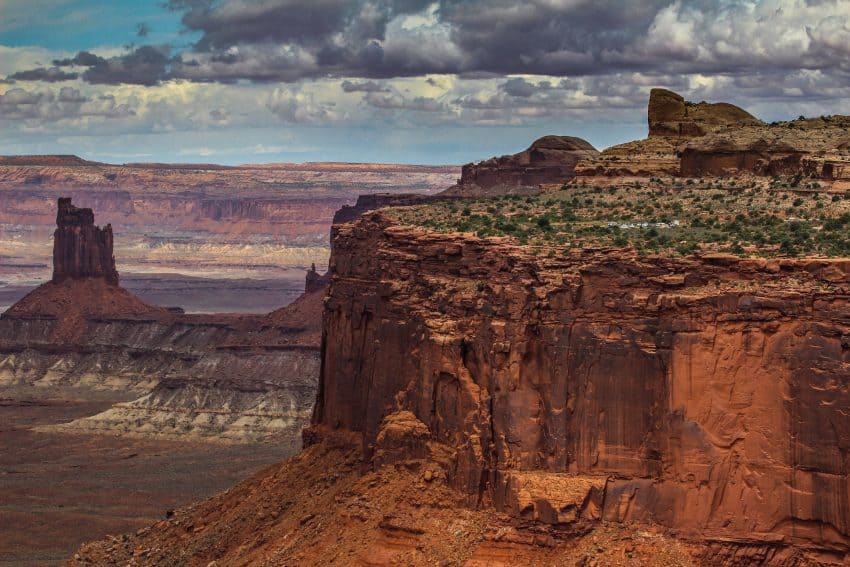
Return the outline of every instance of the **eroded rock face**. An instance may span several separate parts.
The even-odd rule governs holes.
[[[741,108],[728,103],[693,103],[685,100],[681,95],[665,89],[655,88],[651,90],[648,106],[648,116],[649,136],[700,137],[721,127],[736,125],[736,126],[762,124],[762,122]]]
[[[91,208],[78,208],[73,205],[70,198],[58,198],[57,227],[54,233],[53,266],[53,282],[58,283],[70,278],[77,279],[90,277],[101,278],[114,285],[118,285],[118,275],[113,254],[113,239],[112,228],[109,224],[102,229],[94,224],[94,215]]]
[[[460,196],[471,197],[489,195],[516,194],[535,192],[540,184],[561,183],[568,181],[575,177],[575,166],[582,159],[592,158],[599,153],[592,145],[580,138],[567,136],[545,136],[535,141],[527,150],[517,154],[492,158],[481,162],[463,165],[461,178],[456,185],[440,194],[444,196]]]
[[[559,523],[604,519],[617,522],[652,521],[675,529],[684,536],[748,549],[747,555],[772,555],[785,546],[812,547],[840,560],[850,544],[847,446],[850,441],[850,392],[845,383],[850,360],[850,260],[744,260],[734,257],[642,258],[623,251],[580,251],[548,259],[495,239],[485,240],[394,226],[377,211],[338,229],[331,262],[332,281],[324,315],[324,348],[318,401],[313,423],[362,433],[367,457],[387,454],[387,438],[416,439],[388,445],[425,447],[471,504],[488,504],[536,521]],[[407,437],[382,432],[391,423],[398,430],[399,414],[412,433]]]

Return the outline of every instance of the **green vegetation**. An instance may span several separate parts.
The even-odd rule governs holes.
[[[553,248],[634,247],[639,253],[664,253],[686,255],[699,250],[731,253],[744,256],[794,256],[805,255],[850,256],[850,201],[846,195],[826,195],[813,188],[803,187],[797,177],[768,180],[686,180],[652,178],[649,183],[632,183],[616,186],[592,186],[583,182],[564,185],[559,191],[531,197],[514,196],[473,200],[463,202],[441,201],[423,205],[393,209],[392,213],[401,223],[421,226],[440,232],[462,232],[484,237],[507,237],[521,244]]]

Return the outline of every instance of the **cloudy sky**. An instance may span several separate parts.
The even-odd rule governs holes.
[[[582,136],[599,148],[646,135],[645,106],[650,87],[670,87],[692,100],[730,100],[766,120],[835,113],[850,114],[850,0],[521,0],[0,0],[0,153],[72,153],[107,162],[147,161],[243,163],[314,160],[458,164],[523,149],[533,138],[549,133]]]

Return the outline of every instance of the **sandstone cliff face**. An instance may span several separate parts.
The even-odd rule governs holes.
[[[337,229],[331,265],[332,280],[324,317],[324,347],[318,400],[313,419],[317,430],[340,427],[363,435],[366,456],[380,464],[427,455],[441,464],[451,483],[465,494],[470,504],[491,505],[522,518],[560,525],[607,520],[624,523],[650,521],[675,529],[680,535],[740,550],[747,557],[777,560],[788,546],[817,549],[822,557],[840,561],[850,544],[847,446],[850,441],[850,392],[845,384],[850,362],[850,262],[843,260],[756,260],[721,256],[698,258],[641,258],[616,250],[574,252],[564,257],[544,258],[500,241],[431,233],[393,225],[377,212]],[[717,561],[735,563],[734,551]]]
[[[94,224],[94,216],[92,209],[74,207],[70,198],[59,198],[58,203],[58,210],[56,219],[57,227],[54,233],[53,263],[54,267],[53,282],[58,283],[70,278],[75,279],[90,277],[102,278],[112,285],[118,285],[118,275],[113,254],[113,237],[111,224],[102,229]]]
[[[593,158],[599,153],[591,144],[579,138],[566,136],[545,136],[535,141],[527,150],[517,154],[493,158],[480,162],[463,165],[461,176],[457,184],[445,191],[440,195],[470,197],[534,192],[541,183],[562,183],[570,180],[575,176],[574,169],[580,160]]]

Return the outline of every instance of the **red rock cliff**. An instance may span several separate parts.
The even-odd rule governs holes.
[[[778,549],[808,548],[840,561],[850,543],[850,436],[848,372],[850,365],[850,260],[769,260],[726,257],[684,258],[642,258],[623,251],[585,251],[545,258],[498,240],[435,234],[394,225],[376,211],[337,229],[331,262],[332,281],[324,315],[322,376],[313,424],[362,433],[366,455],[377,463],[429,456],[442,464],[451,483],[468,495],[469,504],[492,505],[523,518],[554,524],[584,521],[655,522],[674,529],[682,536],[718,542],[767,559]]]
[[[113,239],[112,228],[109,224],[102,229],[94,224],[94,215],[91,208],[78,208],[72,205],[70,198],[60,198],[58,202],[57,225],[54,236],[53,262],[54,266],[53,281],[57,283],[65,280],[92,277],[105,279],[109,284],[118,285],[118,275],[113,254]]]

